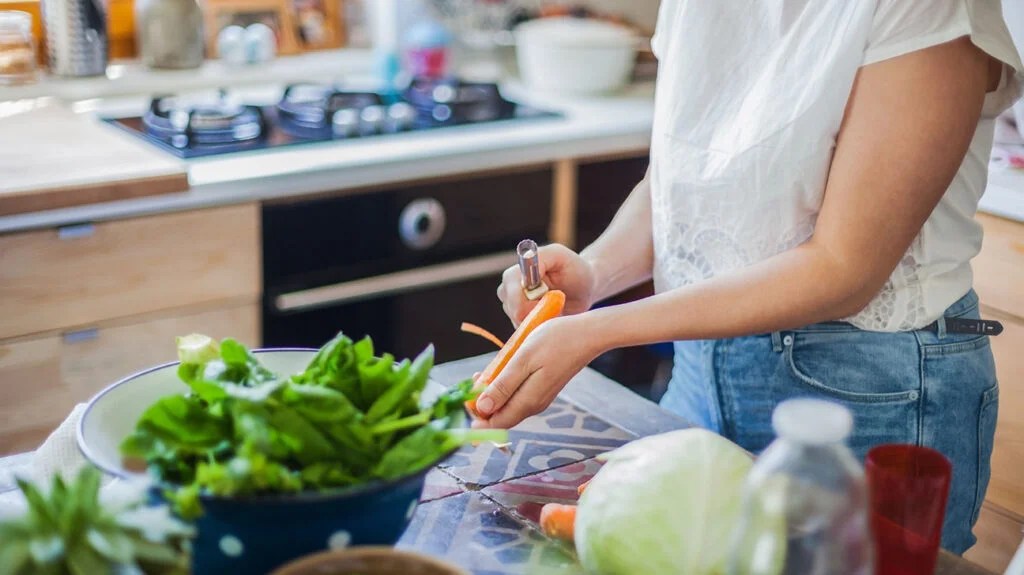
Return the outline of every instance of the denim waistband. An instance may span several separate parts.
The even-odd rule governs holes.
[[[971,289],[962,297],[947,308],[942,317],[957,317],[965,315],[976,309],[979,303],[978,297],[975,291]],[[829,321],[809,325],[795,329],[785,331],[798,332],[834,332],[857,331],[865,331],[845,321]]]

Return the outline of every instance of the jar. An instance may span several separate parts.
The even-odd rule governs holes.
[[[36,51],[31,29],[33,19],[29,13],[18,11],[0,11],[0,85],[13,85],[34,82],[36,77]]]
[[[197,0],[136,0],[136,25],[139,54],[142,61],[151,68],[178,69],[198,68],[203,62],[204,50],[203,15]]]

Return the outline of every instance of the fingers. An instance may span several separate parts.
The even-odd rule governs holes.
[[[502,303],[503,310],[516,328],[537,303],[526,298],[521,282],[521,273],[517,266],[512,266],[503,273],[502,281],[497,290],[497,297]]]
[[[477,399],[476,408],[481,417],[488,418],[502,408],[526,379],[529,374],[523,356],[516,354],[509,362],[501,372],[490,384]]]

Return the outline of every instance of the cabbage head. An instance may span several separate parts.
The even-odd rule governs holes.
[[[744,479],[753,464],[752,458],[737,445],[710,431],[695,428],[670,432],[639,439],[602,456],[607,462],[591,481],[580,500],[575,525],[575,545],[582,564],[589,573],[604,575],[662,574],[719,575],[724,573],[734,529],[739,520]]]

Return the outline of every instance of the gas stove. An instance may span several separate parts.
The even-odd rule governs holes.
[[[163,96],[153,98],[147,111],[142,116],[106,119],[110,122],[179,157],[191,158],[294,145],[304,143],[386,136],[406,132],[482,123],[513,121],[558,116],[558,114],[515,103],[504,98],[495,84],[468,82],[456,79],[433,80],[415,79],[394,97],[371,91],[352,91],[329,85],[311,83],[287,85],[276,104],[263,106],[247,104],[227,91],[203,98]]]

